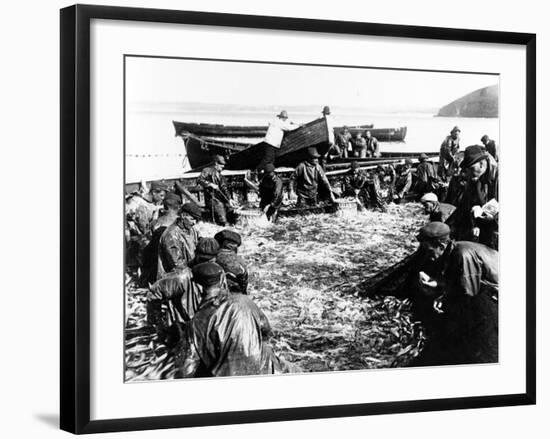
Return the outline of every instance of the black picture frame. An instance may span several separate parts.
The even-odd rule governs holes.
[[[279,421],[352,416],[535,404],[536,398],[536,341],[535,337],[536,247],[536,34],[365,23],[307,19],[101,6],[75,5],[61,10],[60,30],[61,132],[61,218],[60,229],[61,271],[60,312],[61,318],[60,425],[62,429],[74,433],[89,433]],[[521,45],[526,47],[526,106],[527,184],[526,203],[526,280],[526,393],[505,395],[338,405],[233,412],[190,414],[122,419],[90,420],[90,136],[90,23],[92,19],[120,20],[299,31],[396,37]]]

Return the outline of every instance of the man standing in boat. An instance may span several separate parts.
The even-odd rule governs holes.
[[[354,157],[365,158],[367,155],[367,144],[365,139],[362,135],[361,132],[357,132],[353,141]]]
[[[198,179],[198,184],[203,188],[204,194],[205,207],[210,220],[222,226],[226,225],[228,221],[228,217],[232,220],[233,210],[235,206],[227,187],[225,179],[221,173],[224,168],[226,163],[224,157],[217,154],[214,158],[214,165],[203,169]]]
[[[460,140],[459,136],[460,130],[457,125],[455,126],[441,144],[439,162],[439,174],[443,181],[448,182],[456,169],[457,166],[456,159],[457,154],[460,148]]]
[[[276,118],[269,123],[267,131],[262,143],[263,147],[262,158],[256,167],[258,169],[263,169],[267,163],[275,163],[276,153],[281,146],[284,134],[283,132],[295,130],[301,126],[289,120],[287,110],[282,110],[276,117]]]
[[[291,186],[297,195],[298,198],[297,203],[298,206],[314,206],[318,204],[320,198],[319,190],[324,191],[330,200],[334,202],[335,198],[328,180],[325,173],[319,163],[319,154],[316,147],[308,147],[308,158],[299,164],[291,178],[292,182]]]
[[[372,135],[371,131],[367,130],[365,133],[366,149],[366,153],[367,157],[376,157],[376,158],[380,157],[379,147],[378,144],[378,140],[374,137]]]
[[[353,149],[351,141],[352,141],[352,136],[347,126],[344,126],[342,131],[339,132],[335,139],[335,143],[329,152],[329,157],[334,158],[346,158],[353,155]]]

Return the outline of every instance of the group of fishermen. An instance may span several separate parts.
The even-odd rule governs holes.
[[[170,350],[175,362],[177,378],[282,373],[299,371],[298,367],[286,362],[274,353],[269,343],[271,332],[269,321],[265,315],[248,295],[248,270],[246,261],[237,253],[242,243],[241,235],[230,229],[223,229],[211,237],[201,237],[195,225],[204,218],[202,210],[195,203],[182,203],[181,197],[160,184],[154,183],[149,196],[141,203],[132,197],[127,202],[127,208],[147,210],[147,203],[157,206],[162,202],[163,209],[150,209],[151,222],[146,225],[142,214],[140,226],[149,231],[147,242],[142,250],[143,256],[137,263],[140,285],[147,288],[147,321],[155,330],[158,337]],[[129,223],[135,225],[135,217],[130,214]]]
[[[421,228],[417,236],[419,247],[415,253],[366,281],[363,286],[370,295],[390,294],[412,299],[414,313],[423,322],[427,335],[427,341],[423,350],[412,365],[437,365],[498,362],[498,164],[495,143],[486,136],[482,137],[482,145],[472,145],[460,151],[460,130],[456,126],[442,143],[440,153],[440,165],[437,169],[431,164],[424,169],[417,169],[417,182],[423,189],[419,196],[428,217],[428,223]],[[446,187],[445,183],[456,189],[453,194],[437,190]]]
[[[355,163],[345,176],[343,194],[362,198],[370,205],[384,209],[380,185],[392,183],[391,200],[400,201],[411,189],[424,206],[430,220],[418,233],[419,248],[415,253],[366,282],[372,294],[387,293],[412,297],[415,310],[424,323],[428,336],[426,345],[415,365],[498,362],[498,174],[496,146],[484,135],[483,145],[473,145],[460,152],[459,128],[455,127],[441,145],[439,167],[422,154],[419,159],[414,187],[411,160],[389,173],[388,168],[378,167],[370,173],[363,173]],[[270,327],[267,317],[248,296],[248,271],[246,262],[237,254],[242,238],[232,229],[224,229],[213,237],[200,237],[195,225],[206,217],[224,226],[228,221],[226,210],[234,206],[222,173],[226,159],[216,155],[213,166],[204,169],[198,180],[204,191],[206,213],[194,203],[182,203],[182,198],[162,182],[154,182],[147,194],[127,198],[127,261],[129,269],[139,270],[141,285],[148,288],[148,319],[164,342],[172,348],[176,361],[176,377],[242,375],[292,372],[300,369],[276,356],[269,344]],[[320,155],[315,148],[309,148],[307,158],[297,166],[291,180],[291,188],[296,192],[298,205],[314,206],[322,195],[334,201],[334,192],[319,161]],[[275,219],[283,199],[283,184],[271,159],[263,165],[259,187],[260,205],[269,218]]]

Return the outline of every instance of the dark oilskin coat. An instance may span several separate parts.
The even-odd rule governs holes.
[[[266,316],[248,296],[237,294],[225,294],[221,297],[216,297],[204,301],[187,328],[186,344],[181,351],[181,360],[176,360],[177,364],[189,363],[193,364],[193,376],[235,376],[269,374],[282,372],[280,363],[265,340],[265,336],[270,332],[270,327]],[[178,367],[177,377],[186,377],[182,368]]]

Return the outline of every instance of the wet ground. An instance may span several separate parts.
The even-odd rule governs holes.
[[[343,217],[332,214],[322,214],[280,219],[276,225],[250,224],[234,228],[242,235],[243,241],[240,252],[249,263],[250,279],[249,293],[269,319],[274,333],[270,341],[278,355],[298,365],[305,371],[332,371],[405,366],[418,354],[423,336],[422,326],[412,320],[408,303],[391,297],[373,299],[361,297],[357,288],[360,281],[397,262],[414,250],[416,232],[425,219],[418,204],[412,203],[398,206],[392,205],[386,213],[368,211]],[[163,379],[173,377],[173,364],[167,350],[146,327],[145,303],[146,289],[135,288],[134,280],[128,278],[127,295],[126,380]],[[201,236],[211,236],[222,228],[211,224],[199,224]]]

